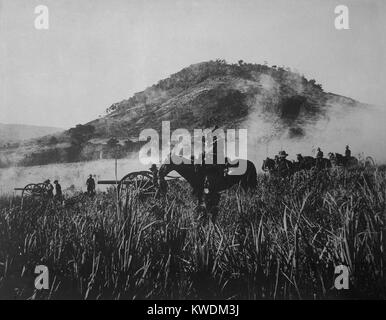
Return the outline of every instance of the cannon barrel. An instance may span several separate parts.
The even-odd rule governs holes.
[[[107,184],[111,185],[118,184],[123,184],[128,185],[132,183],[133,182],[128,181],[124,181],[122,182],[119,180],[115,181],[117,180],[101,180],[97,181],[97,184]]]

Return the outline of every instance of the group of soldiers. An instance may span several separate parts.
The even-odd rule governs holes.
[[[45,186],[46,184],[47,190],[47,195],[49,198],[53,198],[59,202],[61,202],[63,198],[62,190],[61,185],[60,185],[58,180],[54,180],[55,189],[54,187],[51,183],[50,179],[48,179],[44,181]],[[54,193],[54,188],[55,190],[55,196]]]
[[[289,161],[285,158],[289,155],[283,150],[279,152],[278,155],[275,155],[275,163],[277,167],[280,167],[281,163],[285,161]],[[316,159],[316,165],[324,158],[324,154],[320,147],[317,148]],[[352,158],[351,157],[351,151],[349,147],[349,145],[346,145],[345,151],[345,155],[346,159]],[[297,158],[299,162],[301,162],[303,158],[302,154],[297,154]]]
[[[63,202],[63,197],[62,188],[58,180],[54,180],[54,187],[51,183],[50,179],[43,181],[47,188],[47,196],[54,199],[59,202]],[[95,185],[96,187],[95,181],[92,176],[91,174],[90,174],[86,182],[87,190],[87,194],[91,196],[95,195]],[[55,193],[54,195],[54,191],[55,189]]]
[[[286,159],[289,154],[283,150],[278,153],[273,160],[266,160],[268,161],[272,161],[271,165],[266,166],[268,162],[264,161],[263,166],[263,170],[266,171],[266,170],[283,174],[287,173],[288,174],[296,172],[298,170],[304,169],[308,170],[314,167],[318,169],[331,168],[331,163],[334,159],[334,154],[330,153],[329,154],[330,159],[324,158],[324,154],[322,150],[318,147],[315,158],[308,156],[303,157],[300,153],[296,155],[297,157],[297,161],[291,161]],[[346,164],[352,159],[350,147],[347,145],[344,155],[341,162],[344,164]]]

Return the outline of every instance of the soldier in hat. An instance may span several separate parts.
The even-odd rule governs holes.
[[[279,161],[280,161],[286,158],[288,155],[283,149],[282,151],[280,151],[278,155],[279,159]]]
[[[63,201],[62,200],[62,190],[61,186],[58,181],[59,180],[55,180],[54,182],[55,186],[55,199],[59,202]]]
[[[348,159],[351,158],[351,150],[349,149],[349,145],[346,145],[345,153],[345,157]]]
[[[53,196],[53,189],[54,189],[50,181],[50,179],[48,179],[43,182],[46,184],[47,188],[47,196],[50,198],[54,197]]]
[[[324,155],[320,148],[320,147],[317,148],[316,161],[316,167],[319,171],[322,167],[322,160]]]
[[[322,159],[324,155],[319,146],[317,149],[316,159],[317,158],[318,159]]]
[[[154,186],[158,186],[158,169],[156,165],[157,164],[152,164],[150,168],[149,169],[153,175],[153,184]]]
[[[89,177],[86,182],[87,188],[87,193],[91,196],[93,196],[95,193],[95,181],[90,173]]]

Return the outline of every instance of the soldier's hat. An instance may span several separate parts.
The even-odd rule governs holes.
[[[295,154],[298,156],[302,156],[301,153],[297,153],[299,154]]]
[[[157,168],[156,164],[152,164],[150,168],[150,171],[154,171],[158,169]]]
[[[54,183],[58,183],[58,180],[54,180]]]
[[[289,155],[283,150],[279,152],[279,157],[285,157]]]
[[[47,179],[43,182],[46,183],[50,183],[50,179]]]

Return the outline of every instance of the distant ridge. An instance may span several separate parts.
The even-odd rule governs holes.
[[[250,157],[256,161],[270,149],[276,152],[285,146],[288,150],[292,144],[296,152],[309,152],[314,144],[339,148],[338,144],[352,143],[354,137],[368,138],[367,132],[363,132],[362,120],[370,116],[368,106],[351,98],[324,91],[321,85],[314,79],[308,79],[303,75],[284,66],[248,63],[241,60],[232,64],[220,59],[190,65],[134,95],[107,107],[105,115],[87,123],[64,131],[58,128],[11,125],[11,129],[4,135],[5,139],[30,139],[19,146],[12,146],[0,149],[0,167],[19,165],[25,166],[115,158],[133,157],[144,143],[137,140],[142,129],[151,128],[160,132],[162,121],[169,121],[172,130],[182,128],[192,131],[197,128],[210,128],[216,125],[223,129],[232,128],[247,128],[249,149],[255,151]],[[362,145],[369,146],[367,139]]]
[[[61,132],[65,129],[55,127],[45,126],[28,125],[20,124],[8,124],[0,123],[0,143],[2,144],[18,142],[25,140],[38,138],[43,136]]]

